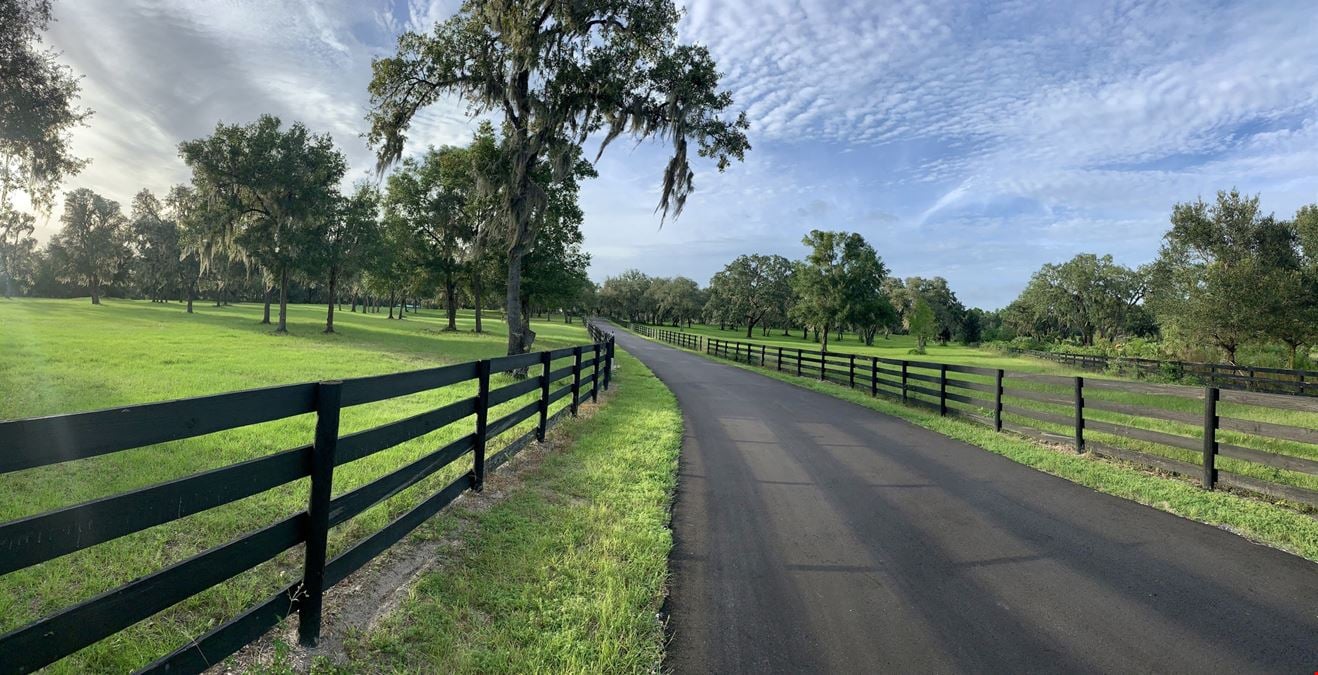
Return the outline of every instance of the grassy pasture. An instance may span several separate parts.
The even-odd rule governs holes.
[[[259,322],[261,306],[199,307],[189,316],[181,306],[110,300],[98,308],[83,301],[16,300],[0,302],[0,419],[48,415],[297,382],[382,374],[500,355],[505,348],[503,323],[486,317],[487,335],[472,334],[472,316],[463,315],[459,332],[445,332],[441,312],[432,309],[391,322],[384,314],[338,313],[335,335],[323,335],[323,306],[290,306],[289,335],[275,335]],[[307,484],[304,480],[0,577],[0,632],[7,631],[306,508]],[[0,520],[11,520],[157,483],[309,443],[314,429],[314,416],[304,416],[47,467],[0,475]],[[301,573],[301,550],[296,549],[53,665],[52,672],[127,671],[171,650],[277,590]],[[466,458],[331,531],[330,556],[379,528],[470,468]],[[335,470],[335,495],[371,481],[471,430],[469,419]],[[341,433],[346,434],[410,416],[473,394],[475,382],[343,410]],[[535,322],[538,350],[588,342],[581,324]],[[534,424],[534,417],[491,443],[490,454]],[[534,392],[491,411],[491,419],[524,405]]]
[[[830,338],[829,345],[831,351],[906,360],[951,363],[980,367],[1013,369],[1023,372],[1059,374],[1084,374],[1056,363],[1023,357],[1009,355],[954,343],[940,345],[932,341],[928,344],[924,356],[910,353],[916,346],[916,339],[908,335],[876,336],[873,346],[867,346],[855,333],[847,333],[841,342]],[[746,338],[745,330],[721,330],[716,326],[695,323],[689,328],[660,327],[726,340],[747,342],[794,349],[820,350],[820,343],[801,338],[801,330],[792,331],[784,337],[782,329],[771,329],[768,335],[762,335],[758,327],[751,338]]]

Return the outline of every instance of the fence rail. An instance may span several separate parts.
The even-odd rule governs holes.
[[[1103,372],[1109,371],[1123,375],[1143,376],[1158,375],[1177,379],[1192,378],[1206,385],[1220,388],[1291,394],[1318,397],[1318,371],[1165,360],[1125,357],[1114,357],[1033,350],[1011,349],[1011,353],[1058,362],[1080,369]]]
[[[1318,509],[1318,429],[1309,420],[1318,419],[1318,398],[1214,387],[1198,387],[1038,374],[935,362],[897,359],[705,338],[702,351],[710,355],[866,391],[872,396],[886,396],[908,404],[982,423],[998,431],[1010,431],[1043,441],[1195,478],[1208,490],[1220,484]],[[1293,417],[1302,420],[1299,424],[1285,423]]]
[[[664,341],[684,348],[699,351],[704,351],[705,338],[697,334],[688,333],[678,330],[672,330],[657,326],[649,326],[632,322],[625,322],[630,330],[644,336]]]
[[[0,422],[0,473],[29,469],[306,414],[316,414],[315,434],[308,445],[152,486],[0,524],[0,575],[247,497],[304,478],[310,478],[310,499],[306,510],[0,636],[0,672],[24,673],[39,669],[233,577],[297,545],[306,545],[302,577],[254,607],[145,667],[142,672],[200,672],[253,641],[290,614],[299,614],[299,641],[312,646],[319,638],[323,593],[395,543],[468,489],[481,491],[485,477],[533,439],[543,441],[546,431],[566,412],[575,416],[582,400],[609,386],[614,354],[613,336],[588,322],[592,344],[373,377],[298,384],[83,413]],[[471,470],[380,530],[326,561],[328,530],[470,454]],[[332,499],[335,468],[448,426],[474,417],[472,432],[368,484]],[[347,435],[339,434],[339,413],[343,409],[476,380],[477,395],[385,425]],[[487,459],[487,442],[537,415],[538,425]],[[539,364],[539,374],[491,390],[491,374],[524,370]],[[488,419],[492,408],[538,390],[538,398],[496,420]],[[570,396],[569,404],[551,417],[550,405]]]

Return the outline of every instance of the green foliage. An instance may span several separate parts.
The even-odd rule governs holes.
[[[105,198],[84,187],[65,194],[64,211],[61,220],[63,227],[50,241],[51,255],[64,278],[87,287],[90,293],[92,304],[99,304],[103,285],[121,272],[129,256],[127,222],[117,202]]]
[[[755,326],[768,316],[775,314],[784,314],[792,294],[793,264],[784,257],[777,255],[740,255],[710,279],[710,299],[715,303],[713,308],[727,320],[745,326],[749,338]]]
[[[917,295],[909,315],[909,333],[917,339],[917,345],[914,353],[924,354],[929,340],[935,336],[937,331],[937,320],[933,308],[922,295]]]
[[[0,292],[7,298],[32,286],[34,282],[35,270],[37,259],[36,239],[33,235],[35,219],[31,214],[20,211],[0,201]]]
[[[727,121],[721,114],[732,105],[731,95],[718,89],[718,71],[706,48],[677,43],[678,10],[671,0],[589,0],[571,3],[495,3],[467,0],[451,18],[437,24],[429,35],[407,32],[399,38],[397,55],[373,62],[369,140],[383,169],[400,158],[414,115],[443,97],[454,95],[469,103],[471,113],[499,116],[504,136],[500,152],[505,170],[490,174],[490,192],[498,196],[508,257],[507,311],[514,328],[509,335],[509,354],[528,350],[531,338],[520,330],[522,259],[535,247],[543,219],[537,215],[552,206],[550,183],[572,172],[583,141],[594,132],[605,134],[599,151],[625,132],[640,140],[657,137],[672,142],[672,155],[663,173],[660,207],[664,214],[679,214],[694,186],[687,148],[693,142],[701,156],[715,159],[720,171],[748,150],[745,115]]]
[[[192,170],[194,187],[210,207],[223,214],[223,221],[234,233],[232,242],[279,283],[280,292],[278,333],[286,330],[287,297],[290,273],[302,270],[313,260],[338,202],[338,185],[346,171],[346,159],[334,146],[329,134],[313,135],[299,122],[284,130],[278,117],[263,115],[255,122],[246,126],[218,124],[211,136],[179,144],[179,154]]]
[[[653,317],[650,311],[651,307],[648,301],[648,295],[654,280],[638,270],[630,269],[614,277],[606,278],[599,291],[599,300],[601,307],[606,313],[633,321],[644,321]]]
[[[52,17],[50,0],[6,0],[0,3],[0,213],[10,209],[12,195],[20,191],[25,192],[30,202],[39,209],[48,209],[53,202],[54,193],[64,178],[77,173],[87,162],[72,155],[70,132],[89,118],[91,111],[76,106],[79,89],[78,78],[67,67],[60,65],[53,50],[42,49],[41,38]]]
[[[1173,209],[1171,230],[1164,236],[1164,243],[1154,267],[1153,290],[1148,303],[1166,328],[1187,339],[1210,343],[1221,349],[1228,363],[1236,363],[1238,347],[1257,336],[1277,335],[1283,319],[1291,316],[1290,309],[1311,304],[1303,298],[1283,297],[1277,290],[1288,287],[1300,273],[1295,247],[1296,236],[1294,224],[1260,213],[1258,197],[1245,197],[1233,191],[1218,193],[1216,202],[1210,206],[1201,199],[1191,203],[1177,204]]]
[[[407,158],[388,178],[384,202],[384,216],[390,227],[398,230],[404,239],[401,252],[414,258],[419,269],[444,290],[450,330],[456,330],[457,284],[471,263],[479,228],[477,213],[472,204],[477,198],[477,180],[470,152],[465,148],[446,146],[438,149],[432,148],[418,157]]]
[[[905,283],[906,290],[913,298],[917,296],[924,299],[934,313],[936,324],[933,336],[944,346],[955,337],[962,336],[964,332],[962,326],[966,313],[966,309],[956,296],[945,278],[935,277],[928,279],[917,277],[909,277]]]
[[[817,328],[823,337],[823,349],[827,352],[828,336],[833,328],[848,325],[857,327],[868,344],[872,344],[875,331],[892,321],[895,312],[881,288],[888,271],[875,251],[859,234],[813,230],[802,241],[811,249],[806,259],[797,269],[793,279],[793,286],[796,293],[795,316],[804,324]]]
[[[129,232],[135,256],[133,268],[134,280],[139,290],[150,299],[159,301],[176,296],[178,289],[183,286],[188,270],[182,247],[180,227],[174,214],[148,190],[144,189],[134,197]]]
[[[1148,285],[1148,270],[1134,270],[1115,263],[1110,255],[1081,254],[1062,264],[1046,264],[1035,274],[1012,306],[1010,317],[1015,330],[1023,334],[1064,339],[1075,336],[1086,346],[1095,344],[1096,339],[1114,340],[1121,335],[1137,334],[1142,328],[1140,321],[1143,314],[1142,302]]]

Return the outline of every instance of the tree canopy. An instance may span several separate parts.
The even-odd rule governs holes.
[[[51,248],[64,277],[86,285],[90,291],[92,305],[100,304],[102,284],[121,271],[121,266],[128,256],[127,221],[117,202],[105,198],[85,187],[66,193],[61,221],[63,227],[52,240]]]
[[[1163,324],[1180,334],[1213,343],[1223,350],[1228,362],[1235,363],[1237,349],[1244,342],[1267,333],[1277,314],[1293,299],[1280,297],[1273,289],[1291,271],[1299,270],[1294,247],[1297,236],[1292,224],[1261,213],[1258,197],[1245,197],[1235,190],[1220,192],[1212,205],[1201,200],[1174,206],[1169,229],[1155,266],[1151,303]]]
[[[890,321],[895,312],[882,291],[882,283],[887,274],[887,269],[873,248],[857,233],[812,230],[802,241],[811,250],[795,274],[794,285],[798,298],[796,313],[803,322],[818,328],[823,338],[822,347],[827,352],[828,336],[834,327],[845,325],[857,326],[871,343],[877,329]]]
[[[418,112],[449,94],[466,101],[473,115],[492,114],[501,120],[504,164],[491,188],[498,196],[507,227],[504,242],[508,256],[507,312],[510,323],[508,353],[526,352],[531,340],[521,329],[520,310],[522,260],[535,244],[540,223],[536,213],[550,207],[548,183],[571,171],[581,145],[592,134],[604,134],[598,153],[623,133],[639,139],[658,137],[671,142],[672,154],[662,174],[659,211],[679,215],[694,187],[688,149],[693,142],[700,156],[713,158],[720,171],[749,148],[744,114],[731,119],[723,115],[733,102],[730,94],[718,88],[718,71],[706,48],[677,43],[678,10],[670,0],[593,0],[533,3],[467,0],[450,19],[437,23],[430,34],[406,33],[399,37],[397,55],[375,61],[369,90],[372,102],[368,140],[376,150],[381,169],[401,159],[409,127]]]
[[[315,135],[299,122],[283,128],[279,117],[264,115],[249,125],[217,125],[211,136],[180,144],[179,153],[192,170],[194,187],[216,209],[224,213],[226,225],[235,231],[233,242],[273,277],[280,289],[277,332],[285,332],[290,275],[299,262],[310,259],[336,206],[338,184],[346,171],[346,159],[334,146],[329,134]]]
[[[44,210],[52,205],[55,192],[63,179],[78,172],[87,162],[72,155],[70,132],[90,116],[91,112],[76,105],[79,89],[78,78],[66,67],[58,64],[55,51],[41,48],[41,34],[52,19],[50,0],[8,0],[0,3],[0,214],[9,209],[13,194],[23,190],[34,207]]]

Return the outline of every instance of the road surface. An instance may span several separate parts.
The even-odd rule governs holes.
[[[1318,565],[1223,531],[1077,485],[868,409],[616,330],[618,345],[647,364],[677,395],[686,424],[675,505],[667,667],[677,673],[1148,672],[1318,672]]]

